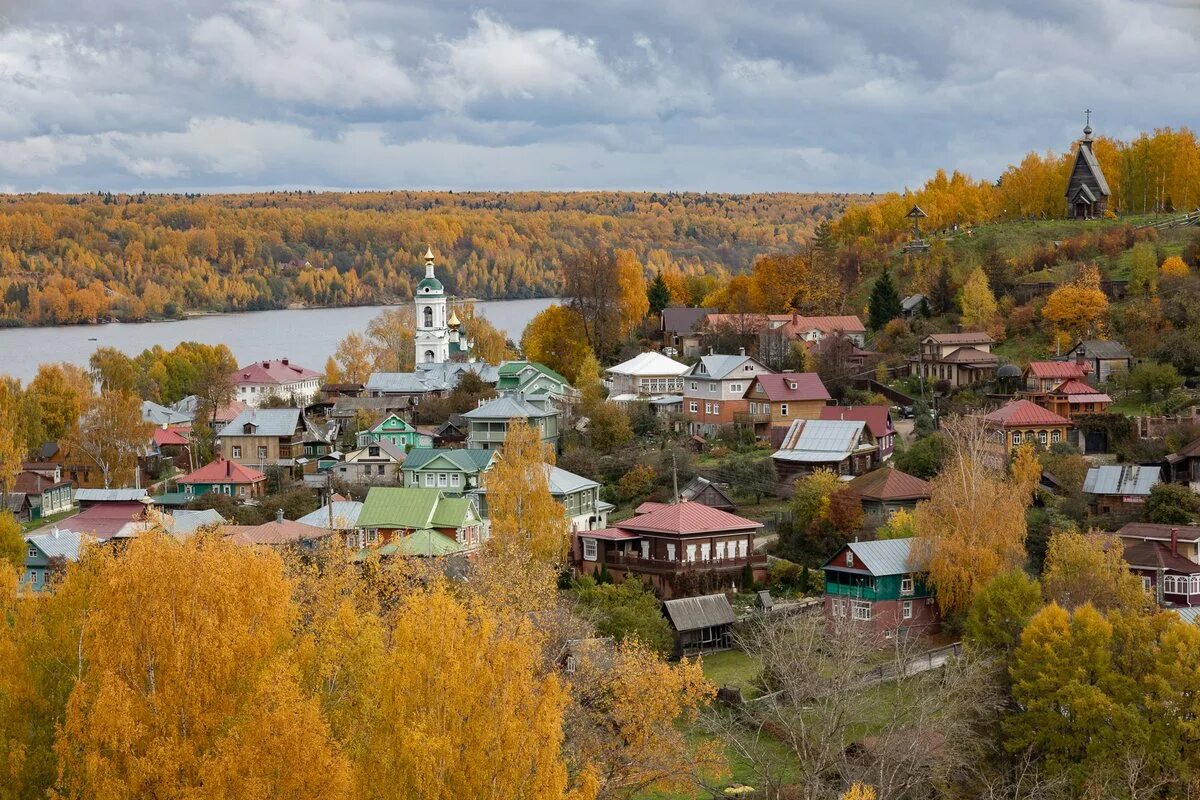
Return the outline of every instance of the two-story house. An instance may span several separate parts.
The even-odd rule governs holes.
[[[866,423],[877,444],[878,450],[878,461],[882,462],[888,460],[894,453],[896,433],[888,406],[880,405],[842,406],[825,406],[820,411],[820,418],[826,420],[841,420],[862,421]]]
[[[1088,371],[1085,365],[1078,364],[1073,361],[1031,361],[1022,372],[1022,382],[1025,392],[1031,394],[1041,394],[1048,393],[1066,381],[1086,381]]]
[[[660,320],[661,341],[664,349],[670,348],[677,355],[690,358],[700,354],[702,333],[707,316],[716,310],[711,308],[675,307],[668,307],[663,309]]]
[[[252,408],[240,414],[218,433],[222,456],[227,460],[263,471],[268,466],[294,466],[297,459],[305,457],[304,445],[308,432],[300,409],[264,409]]]
[[[562,414],[547,397],[529,398],[518,393],[506,394],[485,402],[462,415],[468,426],[467,449],[501,449],[507,436],[508,427],[513,420],[522,419],[538,429],[542,442],[557,448],[561,433],[560,428]]]
[[[745,396],[751,381],[759,375],[772,374],[772,371],[753,358],[746,356],[743,348],[738,355],[711,354],[704,356],[684,374],[683,402],[684,412],[689,418],[689,433],[705,437],[714,435],[724,426],[735,424],[737,415],[747,413],[749,406]]]
[[[1012,450],[1024,444],[1034,444],[1044,448],[1066,441],[1071,424],[1069,420],[1024,398],[1010,401],[994,411],[982,417],[982,422],[988,433],[985,454],[992,465],[999,468],[1006,464]]]
[[[787,372],[774,374],[759,374],[752,379],[744,396],[747,402],[747,409],[736,421],[752,423],[757,438],[778,446],[789,427],[797,419],[819,419],[830,395],[816,372]]]
[[[363,532],[363,540],[367,546],[382,545],[397,545],[392,552],[411,555],[423,554],[401,546],[409,537],[418,536],[422,546],[429,545],[428,555],[432,556],[471,552],[479,548],[486,538],[485,527],[470,498],[448,496],[436,489],[409,487],[372,487],[368,492],[355,527]]]
[[[1110,396],[1079,380],[1066,380],[1048,392],[1032,399],[1040,405],[1064,418],[1073,419],[1080,414],[1105,413],[1113,401]]]
[[[247,499],[264,495],[266,491],[266,475],[261,470],[220,457],[176,481],[187,498],[197,498],[210,493],[222,494],[240,499]]]
[[[755,534],[762,524],[700,503],[680,502],[653,506],[649,511],[603,529],[576,531],[572,537],[572,560],[576,570],[592,575],[603,567],[617,581],[628,573],[647,581],[663,599],[699,595],[733,586],[743,586],[747,565],[757,581],[765,577],[766,556],[755,554]]]
[[[27,463],[9,488],[6,497],[10,509],[20,521],[36,521],[70,510],[73,506],[73,483],[63,478],[61,466],[57,464],[47,464]]]
[[[314,401],[319,391],[323,376],[318,372],[292,363],[286,358],[276,360],[266,360],[253,363],[230,374],[235,399],[252,407],[259,407],[268,397],[278,397],[302,407]]]
[[[1134,464],[1116,465],[1104,465],[1090,468],[1085,478],[1083,490],[1088,497],[1090,511],[1094,514],[1118,515],[1139,513],[1154,487],[1161,481],[1161,469],[1157,466],[1146,466]]]
[[[572,532],[602,529],[607,526],[608,514],[614,509],[613,505],[600,498],[601,485],[597,482],[552,465],[545,465],[548,485],[552,497],[564,507]],[[472,490],[471,495],[476,498],[477,506],[482,517],[489,519],[486,478],[479,488]]]
[[[404,486],[438,489],[450,495],[460,495],[482,487],[482,476],[493,467],[500,455],[500,450],[490,449],[413,448],[407,455],[403,468]]]
[[[936,381],[947,381],[954,387],[972,385],[993,379],[999,364],[998,357],[990,352],[995,341],[985,332],[963,332],[930,334],[922,338],[918,355],[909,357],[910,374]]]
[[[798,478],[820,469],[829,470],[841,476],[856,476],[872,470],[879,463],[878,444],[866,422],[854,420],[815,420],[795,420],[785,434],[780,446],[772,455],[778,472],[780,485],[785,493],[790,494],[793,483]]]
[[[52,584],[57,570],[61,570],[69,562],[78,561],[84,543],[92,541],[92,537],[84,533],[55,529],[48,532],[25,536],[26,550],[24,568],[21,578],[21,586],[34,591],[44,591]]]
[[[1063,357],[1063,361],[1073,361],[1088,371],[1090,380],[1100,384],[1107,383],[1119,375],[1130,372],[1133,360],[1131,353],[1119,342],[1108,340],[1080,340]]]
[[[503,361],[497,369],[496,391],[502,393],[519,393],[527,398],[548,397],[557,407],[562,408],[578,400],[579,393],[562,375],[540,363],[525,360]]]
[[[919,560],[912,538],[856,542],[845,545],[824,564],[825,582],[824,611],[830,625],[861,624],[881,638],[935,633],[940,627],[940,612],[927,579],[927,570]]]
[[[337,478],[353,484],[399,484],[402,479],[402,470],[406,460],[406,455],[403,449],[385,440],[374,442],[368,440],[367,443],[354,450],[341,455],[340,459],[326,467]]]
[[[423,437],[414,426],[395,413],[390,413],[377,420],[367,429],[356,433],[356,439],[359,447],[364,447],[371,443],[386,442],[402,451],[408,448],[431,444],[429,437]]]
[[[609,381],[610,401],[618,403],[627,403],[667,395],[680,395],[683,390],[683,375],[690,368],[686,365],[655,351],[644,352],[604,371]]]

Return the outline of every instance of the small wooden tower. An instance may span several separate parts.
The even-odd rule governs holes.
[[[1107,208],[1110,190],[1099,164],[1092,150],[1092,133],[1089,108],[1082,138],[1079,142],[1074,163],[1065,193],[1068,219],[1083,219],[1102,218]]]

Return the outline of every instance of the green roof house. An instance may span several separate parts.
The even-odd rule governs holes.
[[[578,391],[572,387],[564,376],[538,362],[524,361],[507,361],[500,364],[497,371],[498,377],[496,387],[498,392],[520,392],[528,397],[537,396],[547,396],[559,402],[573,402],[578,397]]]
[[[546,399],[529,398],[519,393],[505,394],[486,402],[462,415],[468,424],[467,449],[499,449],[503,447],[510,422],[517,418],[525,419],[529,424],[538,428],[543,442],[557,446],[560,437],[561,413]]]
[[[426,445],[430,444],[429,437],[424,437],[410,424],[396,414],[392,413],[382,417],[367,429],[356,433],[357,445],[361,448],[373,443],[386,442],[401,449],[419,446],[424,438]]]
[[[397,545],[397,553],[420,543],[404,543],[406,538],[421,531],[434,531],[456,549],[452,552],[470,551],[479,547],[484,537],[483,525],[470,499],[463,497],[450,497],[435,489],[411,487],[372,487],[369,491],[356,524],[357,528],[365,530],[367,544]]]
[[[499,451],[492,449],[466,449],[414,448],[408,454],[403,466],[404,484],[410,487],[436,488],[448,494],[458,495],[479,487],[482,473],[490,470],[497,458]]]

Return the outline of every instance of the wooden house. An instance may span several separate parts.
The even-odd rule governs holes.
[[[212,462],[177,480],[184,493],[190,500],[211,493],[223,494],[243,500],[264,495],[266,491],[266,475],[262,471],[219,457]]]
[[[825,582],[824,611],[830,625],[853,624],[864,625],[881,638],[932,633],[940,629],[941,616],[923,565],[917,562],[912,538],[863,542],[855,542],[845,545],[824,564]]]
[[[661,342],[664,348],[673,348],[676,355],[691,358],[700,354],[702,331],[707,316],[716,310],[711,308],[669,307],[663,309],[660,319]]]
[[[683,376],[683,411],[689,418],[689,434],[707,437],[713,436],[723,427],[742,421],[748,421],[743,415],[748,413],[749,403],[745,396],[752,380],[761,375],[772,374],[771,370],[757,360],[746,355],[744,348],[737,355],[711,354],[703,356]],[[765,426],[770,423],[769,411],[761,416]]]
[[[1073,361],[1088,372],[1090,381],[1101,384],[1109,382],[1117,375],[1127,373],[1132,369],[1133,361],[1131,353],[1119,342],[1108,340],[1082,340],[1075,343],[1063,359]]]
[[[242,413],[219,432],[222,456],[227,460],[263,471],[268,466],[294,467],[297,459],[305,458],[304,444],[309,432],[299,409],[270,409],[252,408]]]
[[[78,561],[83,545],[92,540],[89,535],[55,528],[51,531],[25,536],[26,552],[20,582],[23,588],[34,591],[44,591],[50,587],[58,571],[65,568],[67,562]]]
[[[814,372],[788,372],[775,374],[759,374],[751,380],[745,394],[747,409],[741,416],[735,415],[735,421],[752,424],[757,439],[769,441],[775,446],[779,445],[791,424],[798,419],[819,419],[826,404],[831,398],[819,375]]]
[[[894,452],[896,432],[889,408],[883,405],[870,405],[848,406],[838,405],[834,406],[825,406],[820,409],[820,420],[849,420],[866,422],[868,427],[878,446],[878,460],[882,462],[890,459]]]
[[[737,618],[725,594],[711,594],[701,596],[671,599],[663,602],[663,611],[669,622],[674,633],[676,657],[684,657],[727,650],[733,647],[733,626]]]
[[[999,363],[999,358],[990,352],[994,340],[986,333],[982,332],[930,333],[920,341],[918,355],[908,358],[911,375],[939,381],[946,381],[953,387],[968,386],[992,380],[995,376]]]
[[[778,471],[780,484],[789,492],[795,479],[820,469],[827,469],[839,475],[856,476],[869,471],[878,465],[878,444],[866,422],[855,420],[816,420],[796,420],[788,430],[779,447],[772,455]]]
[[[372,487],[368,493],[355,527],[363,531],[366,545],[389,545],[419,534],[424,536],[432,554],[462,553],[479,549],[485,538],[485,528],[470,498],[462,497],[450,497],[436,489],[408,487]]]
[[[929,499],[932,489],[929,483],[899,470],[885,466],[857,477],[847,484],[847,488],[860,498],[867,527],[885,525],[896,511],[914,509],[919,502]]]
[[[1187,485],[1194,492],[1200,493],[1200,439],[1195,439],[1176,452],[1167,456],[1164,462],[1163,481]]]
[[[1094,514],[1131,514],[1138,513],[1147,500],[1154,485],[1160,482],[1161,467],[1126,464],[1100,466],[1089,469],[1085,479],[1083,490],[1088,497],[1090,511]]]
[[[379,418],[365,430],[356,432],[357,445],[361,448],[374,443],[385,442],[402,451],[409,447],[426,446],[432,444],[431,440],[424,440],[416,428],[396,413],[390,413]]]
[[[1043,447],[1066,441],[1071,421],[1024,398],[1010,401],[994,411],[982,417],[982,423],[988,432],[987,455],[993,467],[1006,464],[1012,450],[1026,443],[1034,444]]]

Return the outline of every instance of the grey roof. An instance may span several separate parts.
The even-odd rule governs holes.
[[[424,448],[417,447],[409,451],[404,464],[404,470],[416,470],[421,469],[434,459],[440,456],[447,459],[462,471],[468,473],[476,473],[486,468],[498,454],[495,450],[477,449]]]
[[[1090,468],[1085,479],[1084,492],[1089,494],[1145,496],[1149,495],[1151,488],[1160,481],[1161,468],[1157,466],[1125,465],[1114,465]]]
[[[748,360],[754,360],[748,356],[742,355],[732,355],[715,354],[702,356],[699,362],[691,367],[684,376],[694,376],[720,380],[727,376]]]
[[[1090,140],[1087,144],[1081,142],[1077,151],[1077,160],[1082,158],[1087,166],[1101,193],[1108,197],[1111,193],[1109,186],[1104,176],[1097,159],[1091,149]]]
[[[193,418],[198,413],[200,405],[200,399],[195,395],[189,395],[174,403],[168,407],[173,411],[188,415]]]
[[[1085,340],[1076,343],[1071,349],[1071,354],[1082,347],[1087,358],[1111,359],[1127,359],[1131,358],[1130,352],[1118,342],[1110,340]],[[1069,360],[1068,356],[1063,360]]]
[[[494,385],[498,379],[498,367],[482,362],[444,362],[446,363],[420,364],[414,372],[375,372],[370,375],[364,389],[370,393],[377,392],[387,394],[420,394],[453,390],[457,385],[462,375],[468,372],[475,374],[484,382]]]
[[[1077,199],[1081,196],[1089,202],[1094,202],[1096,199],[1095,195],[1086,184],[1081,184],[1076,191],[1073,200]]]
[[[710,308],[668,307],[663,309],[661,319],[662,330],[674,333],[689,333],[695,331],[710,313],[714,313],[716,309]]]
[[[690,500],[694,500],[707,489],[711,488],[725,499],[731,506],[735,505],[728,493],[729,486],[716,483],[700,475],[696,475],[692,480],[681,489],[679,493],[680,499]]]
[[[147,489],[129,488],[108,489],[94,488],[80,488],[75,490],[74,497],[77,502],[126,502],[137,501],[147,496]]]
[[[417,371],[431,379],[443,381],[452,388],[456,386],[463,373],[469,372],[475,374],[485,383],[494,384],[498,381],[498,367],[487,363],[481,362],[457,362],[423,363],[417,365]]]
[[[350,456],[360,453],[370,447],[378,447],[383,455],[398,463],[406,463],[407,456],[403,448],[399,447],[384,439],[376,441],[371,441],[367,444],[361,447],[357,447],[345,454],[345,459],[348,460]]]
[[[191,422],[195,414],[190,415],[148,400],[142,402],[142,421],[157,425],[183,424]]]
[[[203,527],[217,525],[223,525],[227,521],[214,509],[193,510],[179,509],[165,515],[164,523],[169,533],[177,538],[185,538]]]
[[[1189,607],[1170,607],[1164,610],[1172,612],[1179,616],[1184,621],[1193,624],[1200,624],[1200,607],[1195,606]]]
[[[255,409],[251,408],[242,412],[219,432],[220,437],[245,435],[242,428],[247,424],[257,425],[254,435],[284,437],[293,435],[301,423],[301,411],[297,409]]]
[[[506,394],[491,400],[476,408],[461,415],[468,419],[491,419],[538,418],[554,416],[559,412],[552,410],[544,410],[530,403],[522,396],[514,394]]]
[[[339,397],[334,402],[330,416],[337,417],[352,417],[359,411],[366,411],[377,414],[401,412],[410,407],[411,403],[410,398],[404,397],[388,397]]]
[[[82,543],[89,537],[85,534],[77,532],[55,529],[53,531],[26,536],[25,540],[34,545],[49,558],[62,557],[70,561],[77,561]]]
[[[332,504],[333,525],[330,527],[330,508],[328,504],[296,520],[297,522],[314,527],[337,530],[353,528],[356,524],[363,507],[363,502],[336,500]]]
[[[839,461],[849,456],[857,447],[867,422],[858,420],[794,420],[786,433],[780,447],[772,456],[776,460],[813,463]]]
[[[565,495],[591,488],[599,488],[600,484],[595,481],[552,465],[547,465],[549,487],[552,495]]]
[[[915,309],[927,298],[922,294],[918,293],[905,297],[901,302],[902,309],[907,312]]]
[[[914,538],[904,538],[864,542],[854,542],[846,545],[854,554],[859,563],[873,575],[878,576],[902,574],[922,570],[916,565],[910,563],[913,553]]]
[[[664,602],[664,609],[673,627],[679,632],[695,630],[708,627],[731,624],[736,620],[732,607],[724,594],[709,595],[668,600]]]

